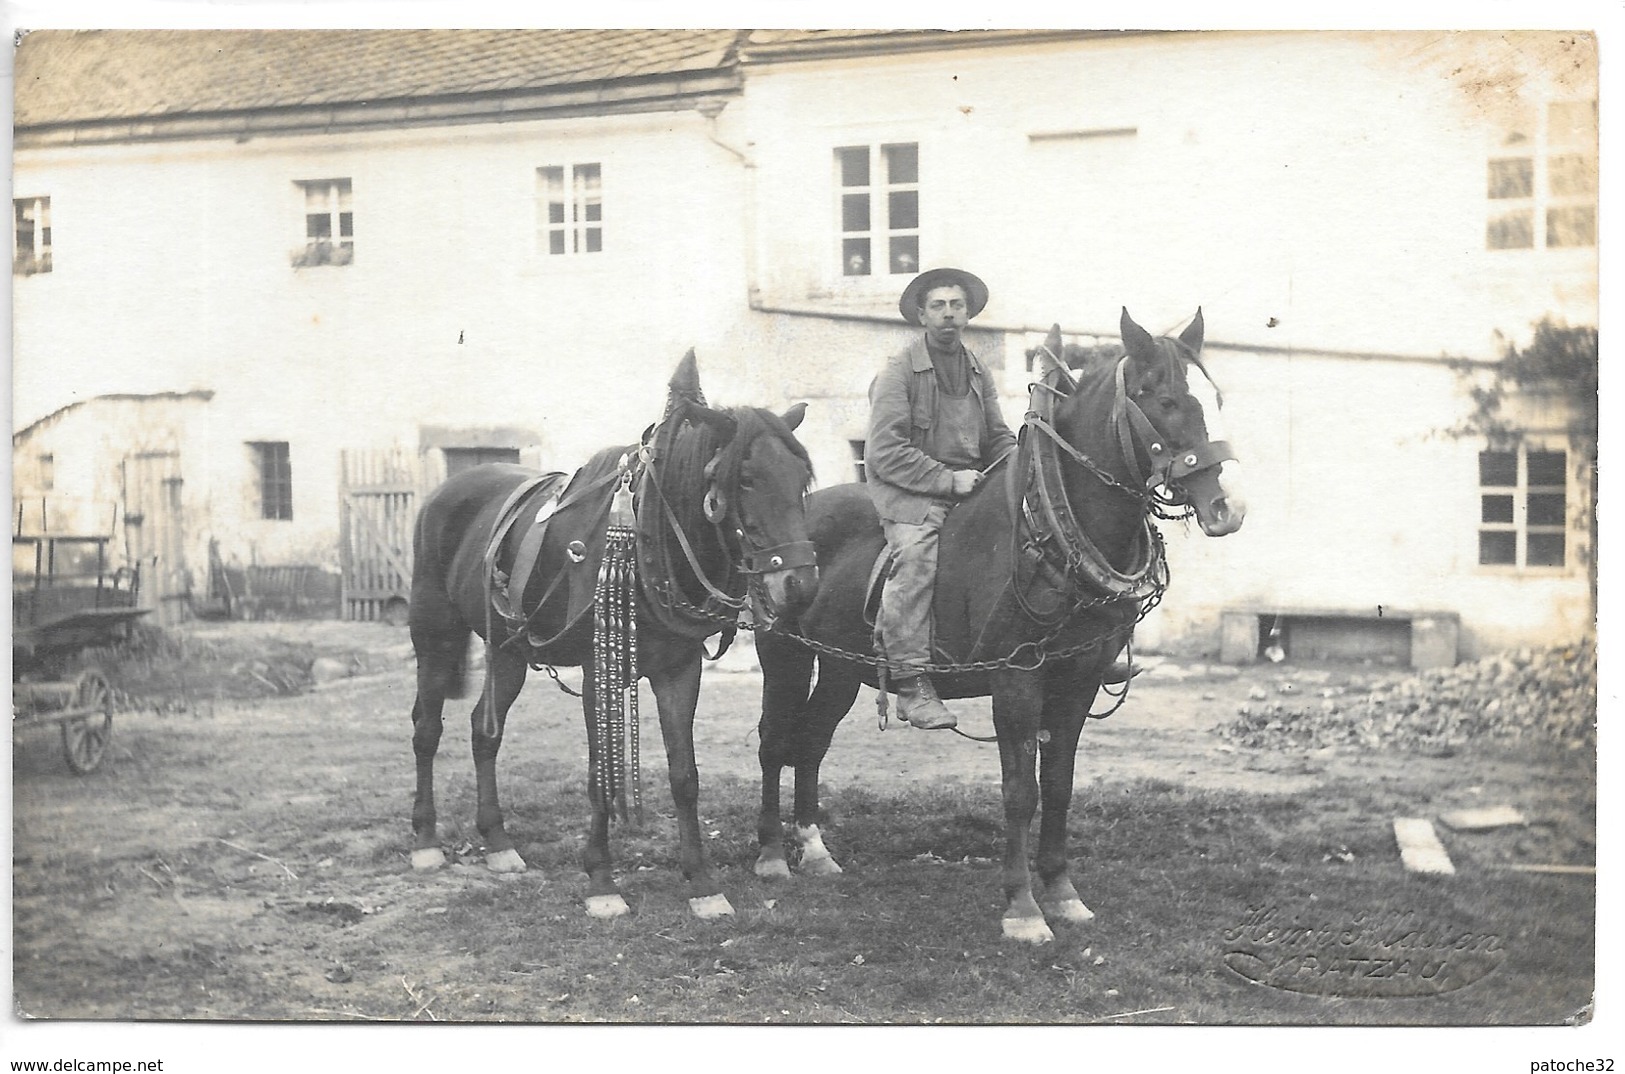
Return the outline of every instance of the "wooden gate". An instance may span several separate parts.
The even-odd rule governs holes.
[[[413,525],[421,498],[422,472],[416,458],[399,449],[384,451],[353,450],[340,452],[340,537],[341,603],[345,620],[405,623],[411,581]]]
[[[141,580],[139,605],[151,609],[153,621],[166,626],[181,622],[190,615],[191,576],[186,563],[182,507],[182,485],[179,454],[174,452],[143,452],[126,456],[121,463],[127,556],[139,568]]]

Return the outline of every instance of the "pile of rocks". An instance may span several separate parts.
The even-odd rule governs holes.
[[[1360,686],[1299,687],[1288,676],[1277,681],[1277,699],[1261,688],[1254,690],[1234,720],[1217,729],[1223,739],[1241,746],[1318,748],[1345,744],[1374,748],[1445,748],[1485,740],[1542,742],[1593,748],[1596,740],[1597,662],[1594,641],[1572,646],[1518,650],[1459,665]]]

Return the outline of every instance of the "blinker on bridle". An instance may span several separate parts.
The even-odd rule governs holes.
[[[1163,485],[1174,486],[1191,475],[1237,459],[1230,444],[1224,440],[1212,441],[1177,453],[1170,449],[1139,406],[1129,397],[1126,387],[1126,367],[1129,358],[1125,355],[1117,364],[1115,370],[1115,393],[1111,416],[1112,424],[1117,431],[1123,458],[1136,480],[1148,489]],[[1150,462],[1149,470],[1141,466],[1135,446],[1136,442],[1145,450]]]
[[[743,523],[736,507],[717,485],[717,474],[725,447],[718,448],[702,470],[707,486],[701,502],[703,516],[715,529],[725,548],[731,543],[737,545],[732,571],[749,579],[816,564],[815,550],[811,541],[791,542],[759,549],[748,546]],[[746,596],[734,597],[725,592],[707,576],[675,512],[661,490],[653,465],[659,453],[652,451],[647,443],[641,454],[645,464],[646,488],[651,489],[662,508],[675,541],[699,583],[719,603],[738,612],[745,606]],[[734,541],[730,542],[726,535],[731,527]]]
[[[1176,453],[1163,443],[1163,439],[1141,409],[1128,394],[1126,383],[1127,354],[1117,362],[1114,372],[1115,390],[1111,417],[1112,425],[1117,431],[1121,453],[1136,482],[1149,491],[1161,486],[1175,486],[1191,475],[1237,459],[1228,441],[1209,441],[1197,447]],[[1055,373],[1064,387],[1062,394],[1070,396],[1078,389],[1078,381],[1064,362],[1045,342],[1038,346],[1048,368]],[[1135,444],[1142,446],[1150,461],[1149,470],[1141,466]]]

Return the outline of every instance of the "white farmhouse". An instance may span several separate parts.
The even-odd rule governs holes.
[[[368,480],[392,488],[492,457],[567,469],[655,420],[672,365],[692,345],[712,401],[812,405],[801,431],[824,485],[860,477],[868,378],[906,337],[895,296],[919,268],[956,263],[984,277],[993,293],[971,342],[1002,375],[1006,416],[1025,411],[1026,348],[1055,321],[1071,336],[1111,342],[1122,306],[1153,330],[1178,330],[1200,305],[1230,431],[1249,471],[1250,515],[1241,533],[1217,541],[1170,530],[1173,586],[1139,643],[1250,660],[1278,626],[1296,654],[1445,662],[1499,647],[1575,639],[1591,630],[1589,455],[1561,405],[1522,407],[1517,442],[1449,434],[1472,413],[1461,364],[1486,369],[1540,320],[1597,324],[1597,53],[1589,34],[1465,32],[665,31],[47,32],[26,36],[17,54],[14,252],[17,495],[121,498],[131,469],[162,467],[180,532],[164,574],[180,604],[207,596],[211,540],[225,562],[330,562],[365,529],[388,555],[410,554],[397,516],[356,519],[339,474],[390,450],[405,464]],[[108,417],[152,406],[146,439],[100,436]]]

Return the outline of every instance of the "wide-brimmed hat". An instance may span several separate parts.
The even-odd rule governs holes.
[[[969,316],[973,318],[981,312],[989,298],[988,288],[980,278],[964,270],[948,267],[942,267],[925,271],[913,279],[904,290],[899,301],[899,310],[905,320],[914,325],[920,325],[919,310],[921,300],[926,293],[935,287],[957,285],[965,291]]]

